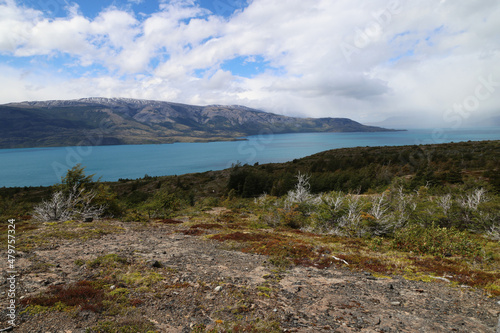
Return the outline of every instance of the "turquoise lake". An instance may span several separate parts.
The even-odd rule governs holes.
[[[35,186],[46,186],[58,183],[67,170],[79,162],[86,167],[86,174],[93,174],[105,181],[115,181],[121,178],[136,179],[147,175],[152,176],[175,175],[212,170],[222,170],[238,162],[245,164],[283,162],[307,156],[322,151],[338,148],[366,146],[387,146],[425,144],[467,141],[500,140],[500,128],[490,128],[462,129],[424,129],[395,132],[355,133],[307,133],[251,136],[245,141],[199,143],[183,143],[152,145],[90,146],[43,148],[0,149],[0,187]]]

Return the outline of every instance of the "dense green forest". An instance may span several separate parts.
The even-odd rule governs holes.
[[[406,190],[415,190],[422,186],[427,186],[436,189],[460,184],[479,183],[495,191],[500,191],[500,176],[498,172],[500,164],[500,144],[496,142],[465,142],[453,144],[389,147],[350,148],[327,151],[288,163],[280,164],[269,164],[261,166],[235,166],[229,179],[228,188],[233,189],[241,196],[248,197],[258,195],[264,192],[278,196],[286,194],[294,185],[295,175],[299,172],[311,175],[311,192],[316,193],[330,191],[355,191],[360,193],[377,192],[385,189],[394,181],[401,181]]]

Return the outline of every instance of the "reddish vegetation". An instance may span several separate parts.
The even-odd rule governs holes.
[[[221,214],[217,217],[217,222],[228,223],[232,223],[235,221],[235,217],[234,213],[230,212],[225,212]]]
[[[303,241],[292,237],[277,234],[265,233],[249,233],[236,232],[228,234],[218,234],[211,237],[220,241],[226,241],[230,240],[251,243],[242,249],[243,252],[253,253],[283,258],[291,261],[296,265],[311,267],[315,267],[321,269],[329,267],[336,261],[329,255],[330,251],[325,247],[321,247],[317,249]]]
[[[330,250],[326,247],[316,247],[307,243],[306,241],[282,234],[261,232],[255,233],[234,232],[227,234],[218,234],[211,237],[219,241],[235,241],[247,243],[242,249],[243,252],[253,253],[281,258],[296,265],[321,269],[327,268],[340,262],[330,255]],[[435,257],[431,258],[410,257],[419,272],[434,273],[440,275],[452,275],[451,280],[463,284],[486,288],[488,284],[500,279],[500,273],[485,272],[471,269],[465,265],[446,258]],[[400,270],[392,264],[386,263],[381,259],[369,256],[352,253],[336,255],[340,259],[345,260],[354,269],[386,274],[399,274]],[[333,236],[325,236],[322,241],[329,243],[341,242],[351,250],[361,249],[365,245],[361,239],[341,238]],[[307,237],[309,233],[298,230],[284,230],[291,233]],[[496,296],[500,295],[500,291],[493,289],[489,292]]]
[[[129,303],[131,304],[129,305],[135,306],[140,305],[144,303],[144,301],[139,299],[131,299]]]
[[[187,282],[183,282],[185,283],[177,283],[165,286],[166,289],[177,289],[186,288],[190,286],[191,285]]]
[[[100,289],[96,289],[90,281],[80,281],[73,284],[67,285],[50,286],[46,293],[39,296],[31,297],[21,300],[21,304],[26,305],[54,306],[57,303],[61,303],[67,306],[80,306],[82,310],[88,310],[94,312],[100,312],[103,310],[103,306],[102,302],[105,298],[104,291]]]
[[[284,229],[278,228],[277,231],[282,231],[289,232],[295,234],[311,237],[316,237],[314,238],[321,237],[321,235],[320,235],[309,232],[303,231],[299,229]]]
[[[448,275],[452,276],[451,280],[467,285],[479,287],[484,287],[496,280],[500,279],[500,273],[484,272],[468,268],[450,259],[437,257],[431,258],[424,258],[412,257],[409,259],[413,260],[415,266],[419,267],[419,269],[425,272],[434,273],[441,275]],[[491,293],[496,296],[500,296],[500,291],[496,290],[490,290]]]
[[[235,233],[225,234],[219,234],[212,236],[212,240],[213,239],[220,241],[227,241],[231,240],[233,241],[252,242],[256,242],[261,241],[265,239],[270,239],[277,238],[270,234],[260,233],[253,233],[233,232]]]

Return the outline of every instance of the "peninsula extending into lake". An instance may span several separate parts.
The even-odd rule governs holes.
[[[372,126],[366,126],[347,118],[303,118],[284,116],[242,106],[230,106],[220,105],[198,106],[158,101],[121,98],[84,98],[76,100],[35,101],[0,105],[0,148],[17,148],[92,145],[153,144],[180,142],[199,142],[235,140],[248,135],[317,132],[376,132],[393,130]]]

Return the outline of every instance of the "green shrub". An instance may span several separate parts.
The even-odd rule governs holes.
[[[424,227],[420,225],[411,225],[403,229],[398,230],[394,235],[393,246],[397,249],[407,251],[412,251],[417,253],[444,256],[458,255],[473,256],[478,255],[482,246],[479,241],[466,231],[460,231],[454,228],[440,227],[433,223],[430,227]]]
[[[119,256],[120,255],[114,254],[108,254],[96,258],[96,259],[87,261],[87,265],[92,268],[93,268],[101,266],[104,267],[116,267],[128,264],[127,259]]]
[[[181,206],[181,201],[175,193],[170,193],[166,191],[157,191],[157,192],[144,203],[143,203],[141,207],[142,211],[146,212],[148,216],[148,219],[155,218],[166,218],[170,217],[173,212],[179,210]]]
[[[206,209],[219,206],[219,198],[215,197],[206,197],[197,204],[203,209]]]

